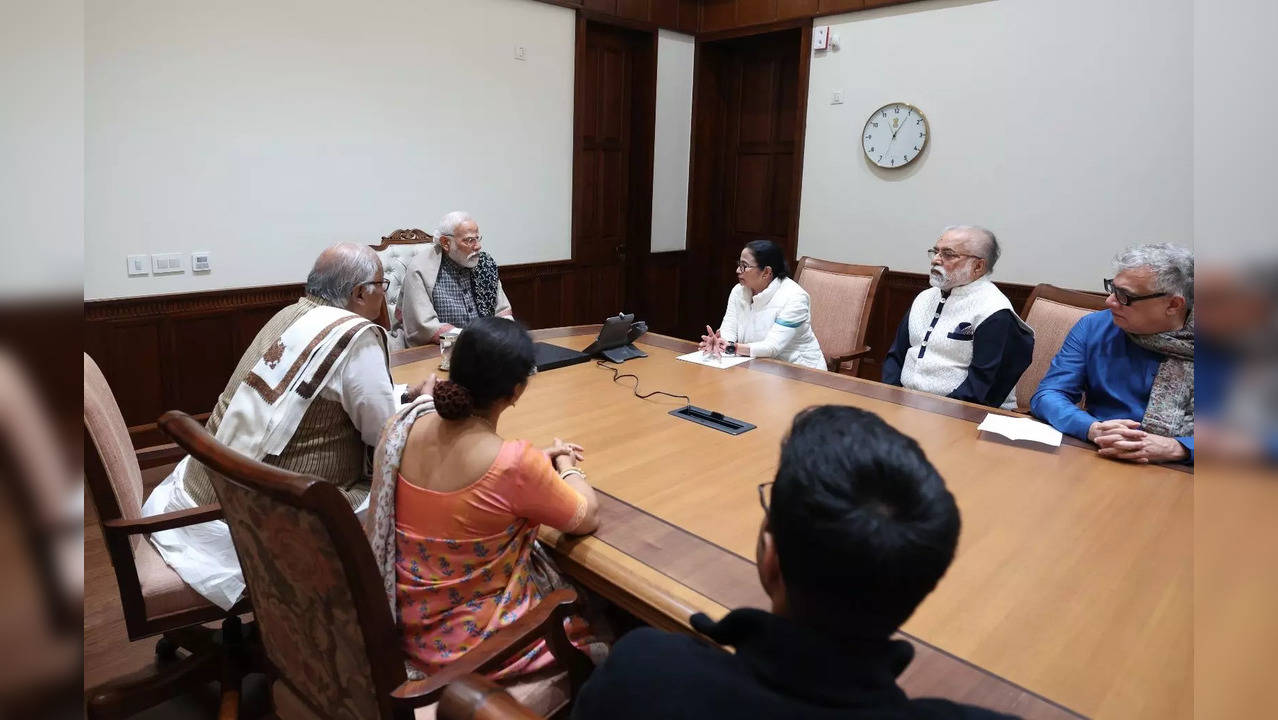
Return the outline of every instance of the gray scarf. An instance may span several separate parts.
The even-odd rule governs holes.
[[[1156,375],[1142,422],[1143,429],[1154,434],[1170,437],[1182,437],[1192,435],[1194,430],[1194,317],[1191,309],[1184,327],[1178,330],[1146,335],[1127,334],[1130,340],[1139,346],[1163,356]]]

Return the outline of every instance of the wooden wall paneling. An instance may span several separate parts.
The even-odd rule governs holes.
[[[740,27],[765,24],[777,20],[778,16],[777,8],[778,0],[736,0],[735,5],[734,25]]]
[[[816,15],[819,11],[819,0],[777,0],[776,19],[784,19],[806,17],[810,17]]]
[[[788,236],[791,240],[789,258],[792,265],[796,262],[797,254],[798,235],[806,128],[806,108],[808,96],[813,21],[809,18],[800,25],[798,36],[798,71],[793,75],[785,78],[787,82],[792,81],[796,84],[792,90],[788,90],[796,100],[796,112],[785,118],[794,124],[788,129],[795,140],[791,160],[789,193],[790,221]]]
[[[614,15],[617,14],[617,0],[584,0],[582,7],[586,9]]]
[[[220,312],[164,318],[160,324],[164,345],[164,367],[166,409],[178,409],[190,413],[209,412],[248,345],[237,346],[234,318],[238,311],[228,313]],[[158,419],[157,415],[146,420],[152,423]]]
[[[686,330],[683,326],[685,319],[681,318],[684,276],[683,268],[685,257],[685,251],[669,251],[650,254],[644,269],[644,302],[638,319],[647,321],[650,331],[677,336],[686,336]]]
[[[679,13],[675,29],[688,34],[694,34],[699,30],[700,14],[700,6],[698,0],[679,0]]]
[[[828,14],[861,10],[865,7],[865,0],[818,0],[817,14],[823,15]]]
[[[651,0],[651,18],[652,22],[660,27],[671,29],[679,27],[680,0]]]
[[[626,19],[645,21],[652,21],[653,0],[616,0],[616,5],[615,14],[619,17]]]
[[[697,31],[702,32],[730,29],[738,26],[736,22],[736,0],[700,0],[700,16]]]

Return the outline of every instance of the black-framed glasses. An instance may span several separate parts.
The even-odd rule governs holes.
[[[938,254],[944,262],[950,262],[962,257],[974,258],[981,259],[980,256],[958,253],[948,249],[940,250],[934,247],[926,251],[930,260],[934,259]]]
[[[766,515],[770,514],[770,509],[772,489],[776,481],[768,481],[758,485],[758,490],[760,503]]]
[[[380,286],[383,292],[387,292],[391,283],[390,279],[384,279],[380,281],[371,281],[361,284],[366,285],[373,285]]]
[[[1104,279],[1103,284],[1106,292],[1113,295],[1119,304],[1126,306],[1130,306],[1133,302],[1166,296],[1168,294],[1164,292],[1142,295],[1132,295],[1121,288],[1114,285],[1113,279]]]

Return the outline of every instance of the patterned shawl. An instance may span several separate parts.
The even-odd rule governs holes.
[[[481,252],[479,256],[479,262],[473,270],[472,280],[474,289],[477,313],[481,317],[490,317],[495,314],[497,303],[499,278],[498,273],[498,267],[492,256],[485,252]]]
[[[432,395],[423,395],[404,407],[388,421],[374,455],[374,466],[370,489],[369,506],[364,518],[364,530],[370,542],[376,565],[380,573],[394,622],[398,626],[400,621],[396,587],[396,487],[404,450],[413,424],[422,416],[435,411]],[[425,675],[409,661],[405,665],[410,679],[421,679]]]
[[[1188,314],[1185,326],[1179,330],[1147,335],[1128,334],[1129,338],[1139,346],[1164,356],[1158,368],[1142,423],[1143,429],[1154,434],[1170,437],[1185,437],[1194,433],[1194,355],[1195,343],[1193,310]]]

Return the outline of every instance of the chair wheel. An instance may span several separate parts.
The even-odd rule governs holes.
[[[176,659],[178,645],[166,637],[161,637],[157,642],[155,648],[155,654],[158,660],[169,661]]]

